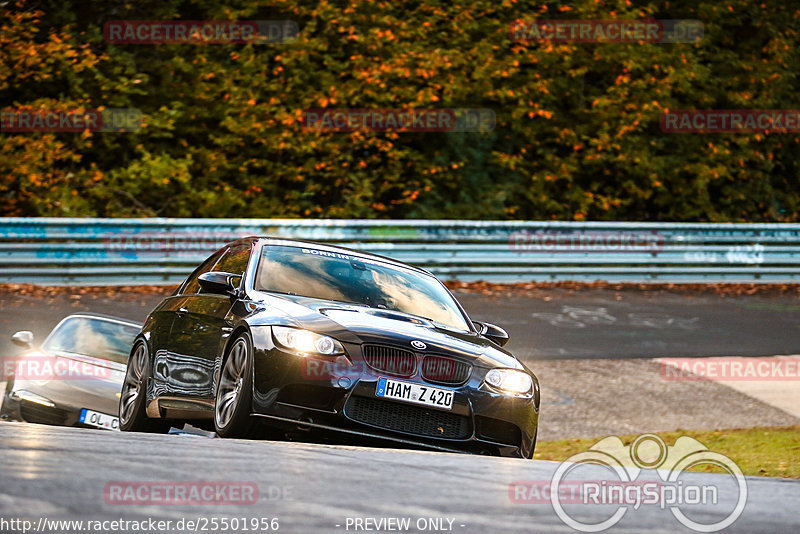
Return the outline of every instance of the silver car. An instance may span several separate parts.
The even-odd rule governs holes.
[[[0,413],[0,418],[52,425],[92,427],[119,430],[118,409],[119,397],[131,346],[141,326],[130,320],[95,314],[81,313],[67,316],[51,332],[38,349],[34,347],[33,334],[29,331],[16,332],[12,337],[13,343],[29,350],[16,358],[2,362],[7,385]]]

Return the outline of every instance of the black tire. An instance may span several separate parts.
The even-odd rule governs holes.
[[[146,413],[146,386],[151,366],[147,346],[143,340],[137,340],[134,344],[128,363],[120,397],[119,412],[120,431],[132,432],[167,433],[171,427],[171,422],[155,419],[150,419]]]
[[[214,412],[214,424],[217,435],[223,438],[250,438],[255,436],[256,423],[251,415],[253,380],[253,352],[251,336],[246,332],[242,332],[231,344],[222,365],[217,385]]]

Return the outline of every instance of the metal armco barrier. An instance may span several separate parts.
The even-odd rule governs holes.
[[[255,235],[302,239],[336,244],[392,257],[422,267],[447,280],[503,282],[550,281],[579,281],[699,283],[726,282],[783,283],[800,282],[800,224],[598,223],[515,221],[232,219],[114,219],[0,218],[0,283],[31,283],[45,285],[126,285],[178,283],[207,256],[226,242],[242,236]]]

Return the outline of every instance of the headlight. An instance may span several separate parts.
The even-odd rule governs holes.
[[[15,399],[22,400],[42,405],[49,407],[55,407],[56,405],[50,400],[40,395],[23,390],[16,390],[11,392],[10,396]]]
[[[527,395],[531,390],[533,385],[531,377],[526,373],[512,369],[492,369],[487,374],[485,378],[485,383],[492,387],[505,393],[509,393],[515,395]]]
[[[289,327],[277,326],[273,326],[272,331],[275,342],[282,348],[301,354],[336,355],[344,353],[344,349],[340,343],[331,337],[318,334],[307,330]]]

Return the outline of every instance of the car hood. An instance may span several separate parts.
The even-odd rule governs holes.
[[[424,353],[448,354],[472,360],[477,365],[488,367],[504,367],[522,369],[520,362],[512,355],[476,333],[452,329],[423,318],[391,310],[373,308],[351,304],[291,295],[279,295],[260,293],[259,305],[247,319],[250,325],[285,325],[308,329],[321,334],[329,335],[345,343],[377,343],[393,345]],[[416,340],[425,343],[426,349],[419,351],[411,346],[411,342]]]

